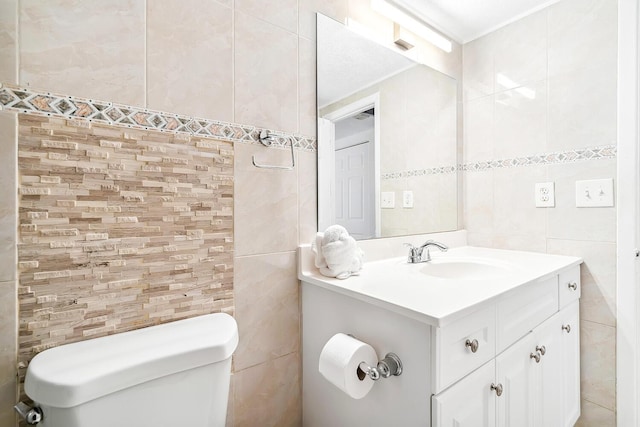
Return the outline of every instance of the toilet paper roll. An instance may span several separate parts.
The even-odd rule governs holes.
[[[358,375],[358,367],[361,362],[365,362],[368,366],[377,366],[378,359],[375,351],[371,346],[348,335],[342,333],[338,333],[328,340],[321,352],[319,360],[319,371],[327,380],[351,397],[355,399],[360,399],[366,396],[373,386],[374,382],[367,376],[361,379]]]

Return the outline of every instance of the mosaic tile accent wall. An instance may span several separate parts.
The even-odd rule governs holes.
[[[53,346],[213,312],[233,313],[233,205],[234,195],[233,166],[234,150],[231,142],[184,134],[132,129],[63,118],[21,114],[19,118],[18,166],[19,170],[19,360],[23,366],[37,353]]]

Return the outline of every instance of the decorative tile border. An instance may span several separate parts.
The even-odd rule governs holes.
[[[474,172],[502,168],[551,164],[570,163],[581,161],[606,159],[615,158],[617,154],[617,147],[613,144],[604,146],[590,147],[558,152],[536,154],[531,156],[487,161],[464,164],[459,166],[459,170]]]
[[[0,84],[0,106],[5,109],[48,117],[63,117],[67,119],[79,119],[104,124],[115,125],[147,130],[154,130],[171,133],[184,133],[200,137],[209,137],[226,141],[259,144],[259,134],[262,129],[253,126],[224,122],[169,113],[138,107],[78,97],[54,94],[10,85]],[[293,139],[295,148],[308,151],[316,151],[318,142],[313,138],[266,129],[270,133],[276,135],[272,147],[283,147],[288,144],[288,137]]]
[[[430,175],[443,174],[447,174],[456,172],[459,169],[455,166],[444,166],[440,167],[413,170],[387,173],[382,174],[382,179],[385,180],[405,178],[412,177]]]
[[[605,146],[591,147],[558,152],[537,154],[531,156],[506,159],[493,160],[463,164],[457,166],[447,166],[432,168],[385,173],[380,177],[384,180],[396,179],[428,175],[453,173],[458,171],[471,172],[477,172],[495,169],[551,164],[570,163],[581,161],[617,158],[617,148],[614,144]]]
[[[120,104],[70,96],[60,95],[8,85],[0,85],[0,106],[5,109],[48,117],[61,117],[147,130],[154,130],[170,133],[183,133],[201,137],[209,137],[221,140],[254,144],[259,143],[259,134],[262,129],[252,126],[218,121],[163,112]],[[449,166],[385,173],[381,175],[383,180],[404,178],[418,176],[453,173],[457,171],[475,172],[508,167],[516,167],[547,164],[569,163],[579,161],[615,158],[617,154],[616,145],[607,145],[559,152],[537,154],[530,156],[507,159],[492,160]],[[308,151],[317,151],[317,139],[266,129],[276,136],[272,146],[281,148],[287,145],[289,136],[293,139],[295,148]]]

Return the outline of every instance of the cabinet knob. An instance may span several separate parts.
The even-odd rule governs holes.
[[[476,353],[479,347],[479,342],[475,339],[471,340],[467,339],[464,346],[470,349],[472,353]]]
[[[535,360],[537,362],[535,363],[540,363],[541,357],[541,355],[540,354],[536,352],[537,353],[532,353],[530,354],[530,358]]]
[[[536,351],[540,353],[543,357],[544,356],[546,352],[546,348],[543,344],[543,346],[538,346],[536,347]]]
[[[577,291],[577,287],[578,287],[576,282],[572,282],[568,284],[568,288],[575,291],[576,289]]]
[[[562,329],[566,331],[568,333],[572,332],[571,331],[571,327],[568,323],[567,325],[562,325]]]
[[[501,396],[503,392],[503,387],[500,383],[496,385],[493,382],[490,387],[491,390],[496,392],[497,397],[498,396]]]

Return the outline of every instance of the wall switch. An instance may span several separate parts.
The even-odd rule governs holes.
[[[403,208],[413,208],[414,201],[413,200],[413,191],[407,190],[403,192]]]
[[[535,183],[535,207],[555,207],[555,199],[554,182],[547,182],[545,183]]]
[[[393,192],[382,192],[380,202],[381,208],[386,209],[393,209],[395,206],[395,193]]]
[[[613,193],[613,178],[608,179],[586,180],[576,181],[576,207],[610,207],[614,206]]]

